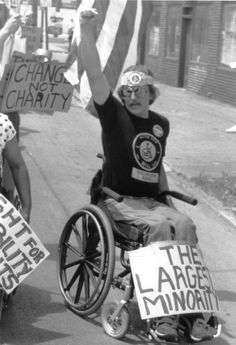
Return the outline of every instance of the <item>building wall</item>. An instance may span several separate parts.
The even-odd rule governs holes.
[[[236,106],[236,70],[220,63],[221,28],[223,8],[223,1],[197,1],[193,2],[179,1],[155,1],[155,6],[159,6],[160,16],[159,52],[158,56],[153,56],[149,54],[149,48],[147,43],[146,46],[145,62],[152,70],[157,80],[166,84],[177,87],[182,86],[198,94],[216,99]],[[174,4],[181,8],[181,13],[183,13],[183,5],[190,4],[194,7],[203,4],[208,4],[209,8],[207,46],[207,61],[202,62],[194,61],[190,58],[186,60],[185,71],[186,78],[183,85],[180,85],[180,73],[182,73],[181,64],[181,50],[178,58],[171,58],[166,56],[166,47],[168,43],[167,27],[168,19],[167,13],[168,7]],[[189,32],[188,50],[191,51],[192,41],[192,32]],[[153,23],[151,18],[147,32],[148,37]],[[192,29],[195,20],[194,15],[192,15],[191,24]],[[236,3],[236,1],[230,3]]]

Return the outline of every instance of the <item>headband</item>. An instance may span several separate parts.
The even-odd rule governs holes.
[[[130,71],[125,73],[124,73],[121,78],[121,86],[133,86],[140,85],[138,86],[149,85],[153,85],[153,77],[146,74],[142,72],[136,71]]]

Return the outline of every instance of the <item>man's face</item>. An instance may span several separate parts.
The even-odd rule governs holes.
[[[148,85],[137,85],[135,86],[123,86],[122,89],[122,98],[125,106],[130,113],[139,117],[146,118],[148,117],[149,107],[150,97],[150,93]]]
[[[33,13],[29,12],[28,14],[27,12],[23,18],[24,25],[32,26],[33,24]]]

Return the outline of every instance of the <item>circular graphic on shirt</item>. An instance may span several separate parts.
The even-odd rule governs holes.
[[[155,136],[159,138],[163,136],[164,132],[161,126],[157,125],[154,125],[153,128],[153,133]]]
[[[133,142],[133,151],[135,159],[139,166],[143,169],[147,171],[153,171],[158,165],[161,159],[162,155],[162,147],[158,139],[153,135],[149,133],[139,133],[135,138]]]

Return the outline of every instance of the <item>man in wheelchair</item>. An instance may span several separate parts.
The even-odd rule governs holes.
[[[95,9],[89,9],[81,12],[80,20],[81,40],[81,53],[83,64],[88,77],[94,103],[102,128],[102,141],[105,157],[103,184],[123,196],[123,202],[118,202],[111,198],[106,198],[105,204],[115,222],[120,225],[127,224],[132,228],[138,228],[142,230],[145,244],[157,241],[172,240],[186,241],[193,244],[197,243],[196,229],[191,219],[176,210],[171,200],[167,198],[164,200],[157,197],[163,191],[168,190],[168,183],[163,164],[163,158],[165,154],[166,142],[169,132],[169,123],[168,119],[150,110],[149,107],[159,95],[159,90],[155,87],[151,71],[146,67],[142,65],[131,66],[123,73],[118,91],[119,101],[112,93],[107,80],[101,69],[99,56],[96,47],[95,27],[98,14]],[[169,316],[157,319],[156,326],[156,332],[159,337],[167,340],[178,341],[178,317]],[[194,341],[199,341],[213,337],[214,329],[208,325],[200,315],[190,317],[191,329],[190,338]]]

